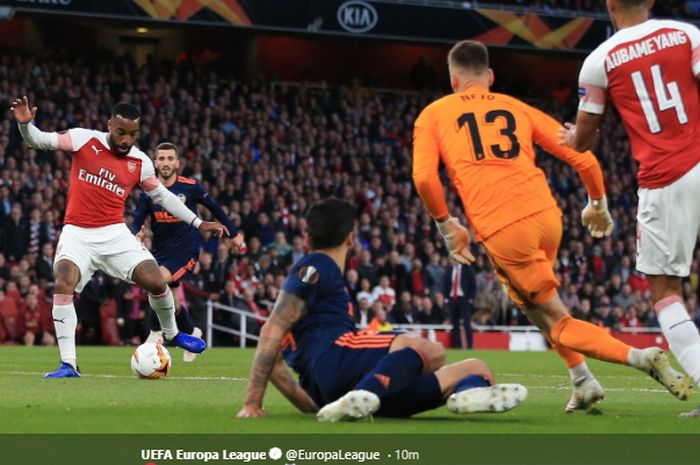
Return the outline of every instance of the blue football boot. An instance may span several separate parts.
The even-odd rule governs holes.
[[[190,335],[183,332],[179,332],[172,340],[168,340],[163,334],[164,341],[169,345],[173,345],[177,347],[181,348],[192,353],[198,354],[203,352],[207,347],[207,343],[200,338]]]
[[[76,369],[70,364],[62,361],[60,367],[56,371],[44,374],[44,378],[50,379],[59,378],[78,378],[81,376],[79,370]]]

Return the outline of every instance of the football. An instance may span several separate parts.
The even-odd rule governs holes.
[[[137,347],[131,358],[131,369],[136,376],[142,379],[157,379],[167,376],[171,366],[171,357],[167,349],[159,343],[144,343]]]

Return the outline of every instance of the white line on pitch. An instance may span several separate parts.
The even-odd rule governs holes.
[[[168,376],[168,379],[181,380],[193,380],[216,381],[248,381],[248,378],[230,377],[215,377],[193,376]],[[122,376],[110,374],[91,374],[81,374],[81,377],[90,378],[119,379],[136,379],[136,376]],[[46,373],[42,372],[16,371],[3,372],[10,375],[31,376],[42,376]]]
[[[568,376],[564,374],[538,374],[516,373],[496,373],[496,377],[505,377],[528,378],[539,378],[564,379],[568,379]],[[596,378],[601,379],[630,380],[636,380],[644,378],[644,374],[640,372],[638,376],[622,375],[596,375]]]
[[[219,376],[221,377],[191,376],[169,376],[168,379],[178,380],[207,381],[224,381],[247,382],[249,378]],[[662,389],[636,388],[606,388],[606,392],[625,392],[654,393],[667,393],[667,391]],[[87,378],[118,379],[136,379],[135,377],[129,376],[122,376],[110,374],[82,374],[81,376]],[[568,385],[542,386],[526,386],[532,390],[570,390],[572,386]],[[9,375],[32,376],[43,376],[44,372],[14,371],[4,372]],[[498,376],[528,377],[549,378],[555,377],[560,378],[562,376],[550,375],[528,375],[504,373]],[[621,380],[624,377],[614,377]]]

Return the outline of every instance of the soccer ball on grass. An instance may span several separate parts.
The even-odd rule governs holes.
[[[144,379],[155,379],[165,377],[168,373],[171,366],[171,358],[167,349],[159,343],[144,343],[136,348],[131,358],[131,369],[137,377]]]

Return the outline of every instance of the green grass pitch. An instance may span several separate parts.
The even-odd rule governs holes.
[[[442,408],[405,420],[377,418],[372,422],[321,424],[313,416],[300,414],[280,396],[272,386],[268,390],[265,405],[269,418],[241,420],[234,418],[243,401],[248,373],[253,354],[252,350],[214,348],[204,353],[192,364],[183,363],[180,349],[172,349],[173,367],[169,377],[161,380],[137,380],[131,374],[129,363],[132,348],[82,347],[78,350],[83,379],[45,380],[40,375],[57,367],[57,348],[0,347],[0,433],[325,433],[336,434],[359,433],[420,433],[429,434],[458,433],[700,433],[700,418],[678,418],[679,413],[698,405],[700,395],[687,402],[678,401],[647,376],[629,368],[591,361],[589,365],[606,389],[606,399],[601,405],[602,415],[579,414],[565,415],[562,410],[571,393],[566,368],[554,352],[448,351],[448,362],[470,357],[479,357],[489,363],[499,381],[523,383],[529,390],[528,400],[518,408],[505,414],[456,416]]]

